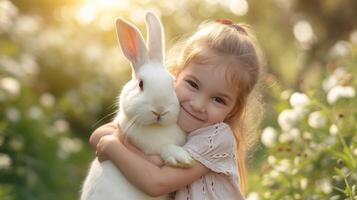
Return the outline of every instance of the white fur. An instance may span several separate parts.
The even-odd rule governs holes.
[[[123,88],[119,98],[119,110],[118,114],[114,120],[122,129],[136,146],[148,154],[160,154],[165,162],[174,166],[190,166],[192,163],[192,159],[186,151],[178,145],[183,145],[185,142],[185,134],[178,126],[176,122],[179,111],[179,104],[173,88],[173,79],[170,74],[166,71],[162,63],[164,58],[163,47],[163,37],[162,26],[159,20],[151,13],[146,14],[146,20],[149,32],[148,43],[149,50],[147,49],[143,39],[136,27],[122,19],[117,19],[117,29],[119,41],[124,54],[131,62],[133,71],[132,78]],[[100,163],[96,158],[92,163],[82,189],[81,200],[153,200],[166,199],[166,195],[154,198],[149,196],[132,185],[111,161],[105,161]],[[144,84],[143,90],[140,89],[139,83],[142,80]],[[159,118],[153,112],[161,114]]]

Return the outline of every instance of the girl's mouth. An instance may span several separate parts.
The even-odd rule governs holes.
[[[201,119],[192,114],[188,111],[181,105],[181,108],[185,113],[187,115],[191,118],[192,118],[201,122],[203,122],[205,121]]]

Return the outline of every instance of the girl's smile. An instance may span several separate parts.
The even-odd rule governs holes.
[[[186,115],[188,115],[186,116],[193,119],[191,120],[196,120],[202,122],[204,122],[204,120],[199,118],[200,117],[197,117],[193,114],[188,111],[181,105],[180,108],[181,109],[180,112],[182,112]]]
[[[214,64],[198,64],[194,62],[190,62],[186,68],[181,71],[175,81],[175,89],[180,105],[180,111],[177,123],[184,131],[188,133],[199,128],[201,128],[220,122],[222,122],[233,108],[235,104],[236,88],[227,82],[226,72],[228,71],[222,69],[222,66],[218,67]]]

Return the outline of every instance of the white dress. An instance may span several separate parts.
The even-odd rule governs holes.
[[[196,130],[188,134],[187,142],[184,146],[184,148],[195,160],[212,170],[191,184],[177,191],[171,195],[171,198],[177,200],[243,200],[244,198],[239,189],[239,179],[238,168],[236,158],[236,142],[231,128],[226,123],[219,123]]]

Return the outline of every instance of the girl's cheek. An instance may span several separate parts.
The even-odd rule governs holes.
[[[179,99],[179,100],[183,97],[186,92],[187,94],[187,90],[185,93],[185,90],[184,85],[181,84],[183,83],[176,85],[174,89],[175,89],[175,92],[177,96]]]

